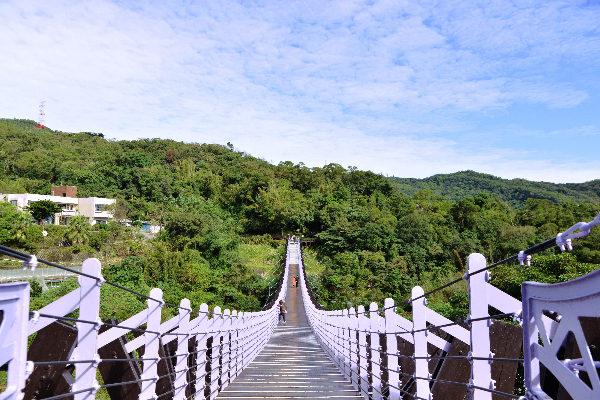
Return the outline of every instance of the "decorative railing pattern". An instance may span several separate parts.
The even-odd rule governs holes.
[[[525,398],[543,400],[567,398],[566,392],[575,400],[600,399],[600,382],[598,372],[600,365],[600,270],[571,281],[552,285],[526,282],[522,284],[523,301],[514,298],[488,283],[492,268],[510,261],[528,262],[532,255],[555,246],[571,250],[571,239],[587,235],[592,227],[600,223],[600,215],[591,223],[579,223],[554,239],[541,243],[500,262],[488,266],[481,253],[468,256],[467,271],[463,277],[427,293],[420,287],[413,288],[410,300],[398,305],[389,297],[381,309],[377,304],[327,312],[316,300],[307,282],[303,259],[300,254],[301,284],[306,312],[312,329],[328,356],[361,393],[365,399],[401,399],[485,400],[521,397],[513,393],[518,362],[524,366]],[[427,296],[462,280],[468,281],[469,315],[464,321],[452,321],[427,307]],[[397,314],[397,306],[412,305],[412,320]],[[490,307],[501,313],[489,315]],[[524,359],[519,358],[523,347]],[[508,317],[513,323],[505,322]]]
[[[206,304],[202,304],[199,310],[192,310],[188,299],[182,299],[179,306],[163,302],[161,289],[155,288],[145,295],[105,280],[102,276],[100,262],[96,259],[86,259],[80,271],[51,263],[0,245],[0,253],[23,261],[24,266],[34,270],[39,262],[77,276],[80,287],[37,311],[29,311],[29,283],[12,283],[0,284],[0,366],[8,365],[8,385],[0,395],[0,400],[40,399],[53,400],[64,398],[87,400],[94,398],[99,388],[106,388],[113,399],[135,400],[164,399],[186,400],[194,398],[214,399],[258,354],[270,338],[278,322],[277,302],[285,299],[288,275],[289,255],[279,285],[266,309],[259,312],[238,312],[216,307],[211,312]],[[109,284],[147,299],[147,308],[122,322],[100,320],[100,287]],[[161,321],[161,310],[164,306],[178,309],[178,315],[166,321]],[[100,386],[96,380],[97,368],[101,372],[105,384]],[[77,318],[67,317],[71,312],[79,310]],[[35,334],[35,338],[28,349],[28,338]]]

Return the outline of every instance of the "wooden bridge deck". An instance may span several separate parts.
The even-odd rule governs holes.
[[[217,399],[357,399],[362,399],[358,391],[346,380],[321,348],[309,326],[302,301],[301,289],[292,288],[292,278],[299,274],[298,264],[291,264],[286,299],[288,311],[286,324],[279,324],[270,340],[264,349],[233,383],[217,396]]]

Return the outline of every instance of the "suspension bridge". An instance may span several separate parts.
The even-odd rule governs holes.
[[[282,399],[362,399],[359,393],[328,358],[311,329],[305,312],[301,289],[288,284],[286,290],[286,303],[288,311],[287,323],[278,325],[269,341],[263,350],[242,374],[228,387],[218,395],[217,399],[250,399],[259,398]],[[289,242],[289,266],[288,275],[292,277],[299,276],[300,246],[299,242]]]
[[[0,253],[23,261],[24,267],[34,269],[39,262],[78,276],[79,288],[39,310],[29,310],[29,282],[0,283],[0,367],[7,370],[7,382],[0,399],[90,400],[98,397],[104,388],[111,400],[272,399],[342,398],[347,399],[493,400],[507,398],[536,400],[561,399],[600,399],[600,270],[567,282],[550,285],[526,281],[522,286],[522,299],[514,298],[488,283],[495,267],[510,262],[528,263],[533,255],[558,245],[563,251],[572,249],[572,240],[585,236],[600,222],[600,215],[588,223],[582,222],[553,238],[489,266],[482,254],[469,255],[465,276],[426,293],[419,286],[412,289],[411,298],[401,304],[387,298],[382,306],[376,303],[340,310],[325,310],[315,298],[307,278],[300,242],[288,241],[284,271],[270,303],[260,312],[243,312],[215,307],[211,312],[206,304],[193,311],[185,298],[177,305],[164,302],[160,288],[143,294],[103,279],[99,260],[87,259],[80,270],[64,267],[0,245]],[[108,284],[146,299],[147,308],[124,321],[100,321],[100,287]],[[427,307],[427,296],[464,280],[468,284],[469,316],[463,321],[452,321]],[[285,301],[289,310],[286,323],[279,323],[279,301]],[[178,315],[163,322],[161,308],[172,307]],[[400,307],[412,309],[409,319],[398,313]],[[299,287],[292,287],[290,277],[299,275]],[[516,386],[518,370],[523,372],[522,387]]]

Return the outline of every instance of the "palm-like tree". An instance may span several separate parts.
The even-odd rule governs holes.
[[[86,244],[89,239],[91,231],[91,226],[89,223],[87,218],[83,216],[75,216],[71,218],[65,232],[65,237],[73,244]]]

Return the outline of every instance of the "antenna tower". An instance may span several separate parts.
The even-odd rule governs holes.
[[[45,115],[44,111],[45,101],[41,101],[39,108],[40,108],[38,121],[38,125],[36,127],[39,129],[46,129],[44,117]]]

